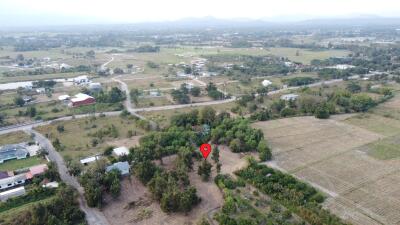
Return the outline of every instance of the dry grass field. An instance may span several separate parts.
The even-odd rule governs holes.
[[[375,121],[375,125],[366,123],[361,124],[357,115],[339,115],[327,120],[319,120],[312,117],[303,117],[291,118],[255,123],[254,127],[262,129],[273,150],[274,160],[269,164],[294,175],[301,179],[307,181],[327,194],[330,198],[324,203],[326,207],[343,218],[354,224],[366,225],[373,224],[400,224],[400,173],[400,159],[383,160],[373,157],[366,151],[366,147],[374,143],[385,140],[387,134],[393,134],[394,130],[386,131],[375,127],[382,126],[387,121],[382,118],[382,124]],[[375,118],[374,114],[369,118]]]

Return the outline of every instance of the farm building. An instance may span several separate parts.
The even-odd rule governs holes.
[[[14,159],[22,159],[26,158],[29,154],[28,150],[22,145],[18,144],[14,144],[10,145],[5,145],[0,147],[0,163],[5,163],[3,162],[9,160]]]
[[[300,96],[296,94],[285,94],[287,95],[283,95],[279,98],[286,101],[293,101],[295,100]]]
[[[115,148],[113,149],[113,153],[117,156],[128,155],[129,153],[129,149],[127,147],[123,146],[121,147]]]
[[[74,98],[70,99],[70,101],[69,106],[74,107],[78,107],[83,105],[87,105],[94,104],[96,102],[95,98],[86,94],[81,93],[74,95]]]
[[[6,202],[9,198],[17,197],[25,194],[26,192],[24,187],[20,187],[6,191],[0,193],[0,201]]]
[[[128,162],[124,161],[126,162],[118,162],[106,167],[106,171],[109,172],[114,169],[116,169],[120,171],[121,175],[128,175],[130,171],[130,167],[128,163]]]
[[[102,157],[99,155],[95,155],[97,156],[93,156],[81,159],[80,162],[80,163],[84,165],[88,165],[90,163],[95,162],[95,161],[100,159]]]
[[[0,190],[1,190],[5,189],[10,188],[17,185],[24,184],[27,179],[26,176],[26,174],[21,174],[6,178],[0,180]]]

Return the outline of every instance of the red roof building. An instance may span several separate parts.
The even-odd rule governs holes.
[[[74,98],[70,99],[70,104],[68,104],[72,107],[78,107],[83,105],[87,105],[94,104],[96,102],[95,98],[86,94],[80,93],[76,95],[75,94]]]

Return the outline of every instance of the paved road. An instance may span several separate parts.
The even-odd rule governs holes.
[[[70,185],[76,189],[79,193],[79,204],[81,209],[86,215],[86,219],[89,225],[108,225],[110,224],[101,211],[95,208],[91,208],[87,206],[86,200],[84,198],[84,190],[75,177],[69,175],[68,170],[61,155],[55,150],[51,143],[48,139],[38,132],[31,129],[26,131],[34,135],[34,139],[43,147],[48,150],[48,155],[49,159],[57,164],[59,173],[61,178],[66,184]]]

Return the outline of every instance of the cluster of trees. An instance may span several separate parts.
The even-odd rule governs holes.
[[[120,180],[121,176],[119,170],[115,169],[105,173],[104,165],[100,163],[97,167],[90,169],[83,174],[79,179],[80,183],[84,187],[85,193],[84,195],[87,202],[88,206],[93,207],[101,207],[103,203],[103,193],[110,193],[116,199],[120,194],[121,187]]]
[[[214,143],[219,144],[224,144],[229,146],[233,152],[244,152],[253,151],[257,150],[260,154],[260,157],[263,161],[271,159],[272,155],[270,150],[265,142],[263,134],[261,130],[252,128],[248,120],[244,119],[224,119],[221,123],[212,130],[211,135],[211,139]]]
[[[171,94],[174,100],[175,101],[181,104],[186,104],[190,103],[190,99],[189,94],[190,94],[195,97],[199,96],[201,92],[201,89],[198,87],[193,87],[189,90],[186,83],[183,83],[178,90],[173,90],[172,89]]]
[[[210,97],[216,100],[223,99],[225,97],[223,93],[219,91],[218,90],[218,89],[215,84],[214,84],[211,82],[207,85],[206,90],[207,92],[209,97]]]
[[[200,198],[196,195],[197,189],[187,184],[188,182],[187,173],[179,174],[179,172],[173,172],[157,171],[152,179],[148,183],[147,185],[154,198],[160,202],[161,209],[165,212],[183,212],[187,213],[196,205],[200,202]]]
[[[189,91],[186,87],[185,84],[182,84],[180,88],[181,89],[176,90],[172,90],[171,93],[173,100],[181,104],[186,104],[190,103],[190,97],[188,95]]]
[[[127,52],[131,52],[146,53],[158,52],[160,51],[160,47],[159,46],[143,45],[141,46],[140,46],[136,48],[132,49],[128,49]]]
[[[79,204],[76,199],[76,195],[74,190],[69,187],[61,186],[57,192],[54,198],[49,201],[42,203],[34,204],[33,207],[20,213],[19,216],[14,217],[13,220],[5,222],[4,221],[0,221],[2,224],[9,225],[45,225],[64,224],[77,225],[82,224],[86,224],[85,218],[85,214],[79,208]]]
[[[124,101],[126,98],[125,93],[122,91],[117,87],[112,87],[110,91],[101,91],[97,93],[92,93],[94,97],[95,97],[97,102],[102,103],[116,103]]]
[[[360,85],[354,82],[350,82],[345,89],[339,89],[329,92],[323,92],[322,90],[314,92],[307,88],[303,90],[303,95],[295,100],[285,101],[280,99],[274,100],[268,109],[261,109],[254,112],[250,118],[253,120],[263,121],[281,117],[285,117],[301,115],[313,115],[318,118],[324,119],[333,114],[356,112],[366,112],[371,108],[393,97],[393,94],[391,90],[387,88],[372,90],[368,90],[368,91],[377,93],[383,95],[378,99],[374,100],[366,93],[361,92],[362,88]],[[251,104],[251,99],[245,99],[247,100],[242,102],[247,105]],[[237,105],[241,105],[239,101]]]
[[[311,84],[319,80],[311,77],[293,77],[295,78],[284,79],[284,81],[283,82],[287,84],[289,86],[298,86]]]
[[[325,197],[314,188],[311,186],[298,180],[292,176],[270,168],[265,165],[258,164],[253,160],[249,160],[249,164],[247,168],[237,171],[236,175],[242,178],[275,200],[279,201],[288,209],[302,218],[310,224],[321,224],[342,225],[346,224],[339,219],[339,218],[322,208],[320,204],[324,201]]]

